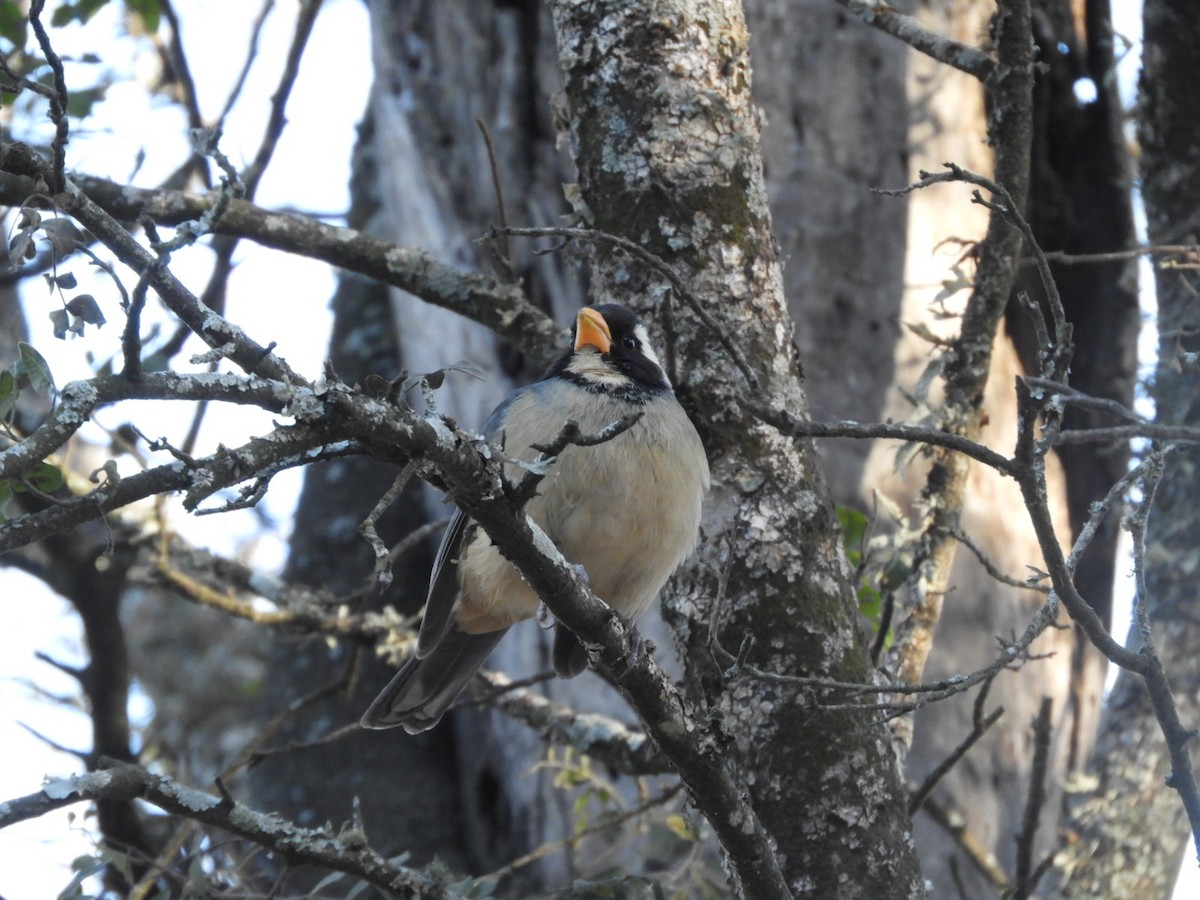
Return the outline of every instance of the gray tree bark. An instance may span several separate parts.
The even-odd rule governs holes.
[[[635,239],[674,267],[711,320],[703,324],[662,276],[600,245],[592,253],[592,298],[629,303],[647,309],[663,332],[678,393],[700,427],[714,465],[714,486],[699,558],[708,561],[683,575],[667,606],[685,662],[685,683],[694,699],[712,711],[715,739],[728,741],[759,815],[777,843],[790,889],[798,896],[888,897],[920,896],[923,887],[909,841],[901,788],[887,735],[860,712],[813,712],[800,693],[723,675],[712,654],[712,641],[732,649],[748,646],[747,661],[767,671],[819,673],[845,681],[867,677],[865,649],[857,638],[857,611],[826,486],[808,442],[790,440],[756,419],[743,403],[747,396],[804,417],[806,408],[763,180],[746,26],[737,3],[563,4],[553,5],[583,204],[578,209],[599,230]],[[732,336],[743,360],[719,342]]]

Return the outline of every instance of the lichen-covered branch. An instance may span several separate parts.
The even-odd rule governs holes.
[[[272,212],[242,200],[233,200],[212,227],[215,234],[248,239],[262,246],[310,257],[404,290],[429,303],[449,309],[486,326],[518,346],[540,363],[549,363],[563,345],[565,331],[529,301],[519,285],[503,283],[493,276],[459,269],[439,262],[426,250],[397,246],[353,229],[330,225],[305,216]],[[74,181],[81,191],[116,220],[133,221],[143,213],[161,225],[175,225],[200,218],[211,206],[215,198],[173,191],[132,188],[92,176],[76,175]],[[0,161],[0,202],[18,206],[33,192],[32,178],[46,163],[31,160],[32,149],[14,144]]]
[[[915,49],[942,63],[972,75],[985,83],[996,74],[997,61],[983,51],[932,31],[911,16],[903,14],[891,5],[881,0],[836,0],[842,5],[870,25],[899,39]]]
[[[0,828],[84,801],[127,800],[139,799],[176,816],[210,825],[269,849],[291,863],[316,865],[346,873],[399,897],[446,898],[452,896],[445,886],[427,874],[390,863],[369,847],[363,834],[352,839],[320,829],[302,828],[277,816],[252,810],[227,796],[216,796],[185,786],[165,776],[153,774],[137,766],[112,762],[98,771],[51,781],[36,793],[0,803]]]

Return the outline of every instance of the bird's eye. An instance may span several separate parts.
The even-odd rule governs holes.
[[[627,335],[622,338],[622,346],[626,349],[632,351],[638,349],[638,342],[636,338],[630,335]]]

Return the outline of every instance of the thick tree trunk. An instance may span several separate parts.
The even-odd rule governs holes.
[[[592,299],[630,303],[651,315],[665,338],[677,391],[700,427],[713,462],[715,482],[699,557],[707,562],[689,571],[670,605],[692,696],[711,710],[715,738],[729,742],[736,766],[746,777],[755,808],[777,843],[790,886],[797,896],[905,897],[923,894],[902,793],[887,735],[864,714],[813,711],[800,692],[726,674],[714,663],[713,640],[734,652],[748,645],[747,661],[767,671],[822,674],[853,682],[867,678],[866,652],[857,637],[857,612],[827,491],[809,443],[790,440],[755,419],[742,402],[751,399],[804,416],[806,409],[761,170],[758,111],[752,96],[748,36],[739,3],[558,3],[554,12],[584,213],[595,228],[635,240],[670,263],[702,306],[707,322],[658,273],[603,244],[594,248]]]

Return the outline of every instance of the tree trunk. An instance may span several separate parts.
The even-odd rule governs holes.
[[[1034,652],[1054,654],[999,676],[989,689],[985,711],[1004,707],[1004,716],[944,778],[914,822],[918,851],[934,896],[952,895],[962,883],[970,896],[989,896],[1015,875],[1017,842],[1031,777],[1032,723],[1044,696],[1052,699],[1051,769],[1043,776],[1048,792],[1033,858],[1040,860],[1059,843],[1055,825],[1063,779],[1080,765],[1094,733],[1104,670],[1102,658],[1069,630],[1050,630],[1035,643]],[[1028,218],[1043,249],[1082,253],[1123,249],[1133,241],[1127,191],[1127,155],[1119,134],[1107,8],[1091,3],[1084,18],[1072,20],[1066,3],[1044,0],[1034,16],[1041,59],[1052,64],[1038,74],[1034,96],[1034,133]],[[953,335],[965,291],[934,299],[973,266],[963,255],[983,236],[987,218],[962,185],[924,189],[909,196],[908,257],[901,321],[923,325],[928,333]],[[1105,268],[1056,266],[1055,273],[1077,341],[1071,384],[1081,390],[1130,403],[1136,358],[1137,309],[1130,263],[1111,263]],[[995,581],[970,551],[958,551],[925,676],[933,681],[971,671],[995,654],[998,641],[1020,632],[1044,598]],[[985,140],[984,92],[979,82],[913,51],[909,58],[910,180],[921,171],[940,171],[947,160],[982,173],[992,171],[992,153]],[[1021,507],[1019,493],[1009,479],[973,463],[960,526],[999,571],[1021,578],[1042,558],[1029,519],[997,512]],[[1098,452],[1086,446],[1048,460],[1051,502],[1063,541],[1071,539],[1124,466],[1126,451],[1109,446]],[[1035,359],[1028,319],[1014,307],[995,340],[984,410],[983,442],[1004,454],[1012,453],[1016,431],[1015,378],[1031,370]],[[923,708],[916,717],[908,773],[914,785],[922,783],[971,732],[975,711],[973,694]],[[937,350],[915,330],[904,329],[895,350],[896,385],[884,415],[895,421],[918,420],[941,401],[918,388]],[[924,482],[919,466],[897,466],[897,442],[881,442],[872,452],[865,481],[867,499],[878,490],[912,513]],[[969,42],[987,31],[994,5],[966,2],[921,3],[917,16],[932,30]],[[1089,601],[1106,614],[1110,601],[1116,530],[1114,516],[1086,555],[1077,580]],[[1076,78],[1091,77],[1100,91],[1096,102],[1083,106],[1074,95]],[[1031,269],[1023,269],[1016,287],[1041,297]]]
[[[1141,679],[1121,672],[1106,708],[1088,770],[1094,790],[1070,795],[1068,824],[1073,839],[1054,872],[1048,896],[1169,898],[1188,837],[1188,823],[1178,796],[1167,782],[1171,762]],[[1200,66],[1200,26],[1193,5],[1183,0],[1147,0],[1144,9],[1144,53],[1139,118],[1144,193],[1150,244],[1194,242],[1200,228],[1195,186],[1200,183],[1200,168],[1193,149],[1200,145],[1200,98],[1195,91],[1195,74]],[[1200,511],[1196,487],[1200,453],[1192,445],[1170,453],[1149,514],[1145,556],[1147,593],[1138,600],[1146,605],[1153,628],[1153,643],[1169,676],[1184,726],[1193,728],[1200,719],[1200,676],[1194,664],[1200,652],[1200,628],[1194,614],[1196,549],[1200,544]],[[1200,383],[1193,354],[1200,350],[1200,319],[1195,302],[1196,280],[1188,271],[1156,265],[1159,345],[1153,390],[1157,423],[1200,425]],[[1129,632],[1133,647],[1141,644],[1139,629]]]
[[[806,408],[762,177],[758,112],[752,97],[748,36],[738,3],[554,4],[555,20],[583,203],[578,210],[599,230],[636,240],[672,265],[703,309],[707,322],[657,273],[602,244],[592,248],[592,300],[630,303],[647,311],[664,335],[676,390],[700,427],[713,462],[714,484],[699,557],[707,562],[688,571],[669,603],[690,694],[711,710],[715,738],[729,743],[759,815],[777,843],[789,883],[796,896],[903,897],[922,894],[902,793],[887,735],[865,713],[813,711],[800,692],[724,674],[713,653],[714,640],[765,671],[820,674],[856,682],[868,677],[865,650],[857,638],[857,612],[832,508],[810,444],[782,436],[756,419],[742,402],[748,398],[804,416]]]

